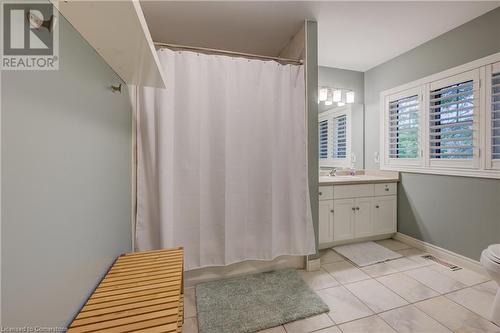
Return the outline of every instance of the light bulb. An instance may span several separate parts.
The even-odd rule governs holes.
[[[340,102],[342,99],[342,91],[340,90],[334,90],[333,93],[333,101],[336,102]]]
[[[322,101],[326,101],[328,96],[328,89],[326,88],[321,88],[319,92],[319,100]]]
[[[347,92],[346,93],[346,103],[347,103],[351,104],[355,102],[354,101],[355,93],[353,91],[349,91]]]

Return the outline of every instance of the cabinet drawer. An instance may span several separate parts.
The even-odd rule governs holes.
[[[374,184],[364,184],[362,185],[340,185],[334,186],[334,199],[350,198],[361,197],[368,197],[374,195]]]
[[[319,186],[319,189],[318,194],[319,200],[329,200],[333,199],[333,186]]]
[[[377,196],[396,195],[397,191],[397,183],[383,183],[379,184],[375,184],[375,196]]]

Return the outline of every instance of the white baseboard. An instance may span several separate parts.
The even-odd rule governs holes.
[[[290,268],[299,269],[303,269],[305,265],[305,256],[282,256],[270,261],[251,260],[224,266],[219,266],[202,268],[188,271],[185,272],[185,286],[190,287],[202,282],[227,278],[262,272],[280,269]]]
[[[319,271],[321,268],[321,259],[319,258],[315,259],[312,259],[306,260],[306,271],[310,272],[315,271]]]
[[[393,237],[394,239],[416,248],[433,255],[439,258],[452,263],[461,267],[469,269],[483,275],[487,275],[480,262],[432,244],[425,242],[404,234],[397,232]]]
[[[302,269],[305,267],[305,257],[301,256],[283,256],[271,261],[249,261],[233,264],[228,266],[210,267],[188,271],[185,272],[185,283],[186,287],[190,287],[202,282],[226,278],[261,272],[277,269],[291,268]],[[395,239],[416,248],[433,255],[443,260],[448,261],[461,267],[466,268],[487,276],[480,262],[437,246],[398,232],[392,237]],[[314,270],[314,261],[309,264],[309,269]],[[386,236],[381,238],[388,238]]]

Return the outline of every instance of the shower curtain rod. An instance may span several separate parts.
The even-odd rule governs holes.
[[[155,46],[161,48],[165,48],[180,49],[198,51],[210,53],[225,54],[250,58],[262,59],[273,60],[283,63],[302,64],[304,60],[298,59],[291,59],[276,57],[259,55],[240,52],[236,52],[232,51],[222,50],[207,48],[200,47],[188,46],[176,44],[171,44],[159,42],[154,42]]]

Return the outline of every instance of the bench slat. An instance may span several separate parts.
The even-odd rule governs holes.
[[[146,272],[130,274],[125,274],[127,275],[116,277],[118,276],[112,277],[105,277],[101,283],[110,283],[119,281],[123,281],[144,277],[150,277],[159,275],[163,276],[164,274],[168,274],[168,276],[171,276],[180,274],[179,272],[175,270],[172,273],[172,270],[167,268],[165,269],[159,270],[151,272]]]
[[[149,255],[139,256],[137,257],[124,255],[119,257],[117,260],[117,263],[130,263],[143,261],[159,259],[166,258],[178,258],[179,253],[180,252],[177,251],[170,253],[157,253]]]
[[[127,280],[126,283],[123,283],[111,285],[104,285],[99,287],[99,292],[117,290],[127,288],[144,285],[150,284],[154,284],[164,282],[169,282],[176,281],[178,280],[178,276],[171,276],[167,277],[161,276],[162,277],[146,279],[131,280]]]
[[[177,304],[178,300],[177,296],[172,296],[168,297],[163,297],[155,299],[146,299],[141,301],[113,306],[105,308],[95,309],[91,309],[87,310],[83,309],[76,318],[75,321],[89,317],[98,316],[110,313],[117,312],[139,308],[140,307],[156,305],[160,304],[164,304],[166,308],[169,308],[168,304]]]

